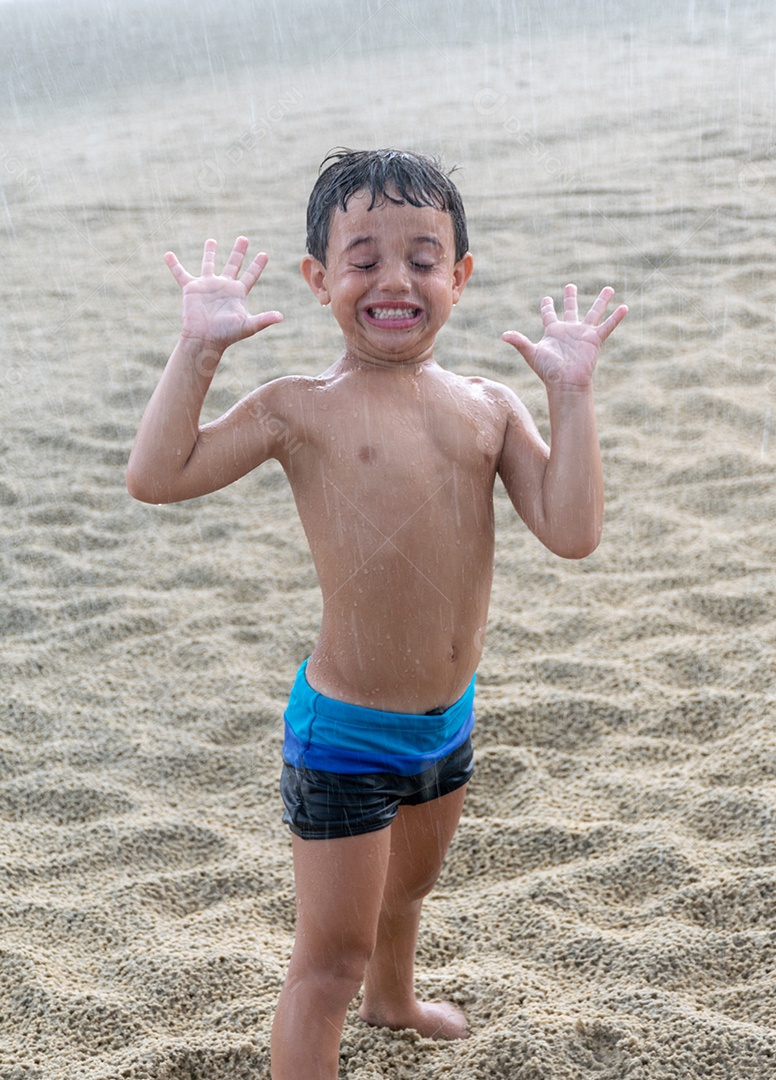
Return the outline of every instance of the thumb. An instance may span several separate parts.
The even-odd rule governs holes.
[[[271,325],[284,321],[284,317],[282,313],[276,310],[271,310],[250,317],[246,324],[246,328],[248,332],[247,336],[251,336]]]
[[[522,334],[516,331],[508,331],[502,334],[502,340],[513,346],[523,357],[529,364],[533,361],[536,351],[536,346],[526,337]]]

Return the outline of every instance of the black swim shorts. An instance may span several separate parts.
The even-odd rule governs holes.
[[[468,737],[463,744],[425,770],[413,776],[405,776],[388,773],[338,773],[293,766],[284,761],[281,779],[281,793],[285,807],[283,820],[295,834],[304,839],[331,839],[353,836],[379,830],[391,825],[401,805],[419,805],[446,795],[468,783],[473,773],[472,739]]]

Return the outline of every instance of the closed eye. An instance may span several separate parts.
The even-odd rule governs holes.
[[[356,269],[364,271],[371,269],[376,265],[376,262],[371,262],[366,264],[353,264]]]

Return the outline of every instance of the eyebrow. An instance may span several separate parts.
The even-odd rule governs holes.
[[[359,246],[367,244],[375,241],[375,237],[371,236],[363,236],[355,238],[346,246],[345,251],[347,252]]]
[[[441,249],[443,246],[441,242],[436,236],[430,235],[420,235],[412,238],[411,243],[429,244]],[[376,237],[369,235],[354,238],[346,247],[344,251],[348,252],[357,247],[371,243],[376,242]]]

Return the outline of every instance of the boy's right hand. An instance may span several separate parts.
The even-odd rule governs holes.
[[[279,311],[270,311],[252,316],[247,308],[246,297],[260,276],[268,261],[267,254],[259,253],[246,270],[238,277],[249,243],[247,238],[241,236],[236,239],[231,253],[220,276],[215,274],[216,241],[210,238],[205,242],[200,277],[189,274],[172,252],[165,253],[165,261],[183,291],[182,337],[221,351],[235,342],[252,336],[269,325],[282,321],[284,317]]]

